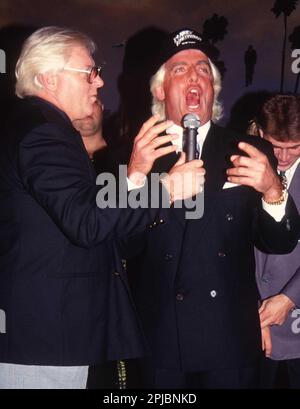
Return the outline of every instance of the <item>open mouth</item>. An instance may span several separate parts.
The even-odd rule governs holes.
[[[189,88],[186,94],[186,103],[188,108],[191,109],[196,109],[199,107],[200,103],[200,96],[198,88],[194,87],[190,87],[192,88]]]

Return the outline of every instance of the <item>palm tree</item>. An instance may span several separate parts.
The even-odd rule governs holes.
[[[300,26],[296,26],[298,27],[295,27],[292,33],[288,38],[291,43],[291,48],[292,50],[296,49],[300,49]],[[296,80],[294,93],[297,93],[300,79],[300,71],[297,75]]]
[[[222,41],[227,33],[228,20],[224,16],[220,16],[217,14],[213,14],[213,16],[205,21],[203,25],[203,28],[202,32],[203,38],[211,44],[211,49],[214,61],[216,65],[220,72],[222,79],[227,71],[223,60],[219,60],[220,54],[220,50],[216,47],[215,42]]]
[[[287,34],[287,18],[296,8],[298,1],[299,0],[276,0],[272,9],[271,10],[275,15],[277,19],[281,14],[283,14],[284,20],[284,30],[283,45],[282,54],[281,75],[280,88],[280,92],[283,92],[284,77],[285,59],[286,44]]]
[[[218,16],[217,14],[213,14],[213,16],[205,21],[203,25],[203,30],[202,34],[205,39],[213,44],[214,44],[218,41],[223,40],[227,32],[228,20],[223,16]]]

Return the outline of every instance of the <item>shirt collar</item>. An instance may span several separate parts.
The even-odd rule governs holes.
[[[177,151],[177,153],[182,151],[183,141],[183,129],[182,127],[175,124],[174,124],[166,130],[166,133],[170,134],[171,133],[177,134],[178,138],[174,140],[172,140],[172,143],[177,146],[176,153]],[[200,156],[203,144],[206,138],[206,137],[211,125],[211,121],[208,121],[203,125],[198,128],[197,141],[198,144],[200,148]]]
[[[296,161],[290,168],[285,171],[285,175],[288,183],[288,187],[287,185],[288,188],[291,182],[295,172],[300,162],[300,156]]]

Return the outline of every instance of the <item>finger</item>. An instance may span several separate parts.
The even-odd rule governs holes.
[[[245,142],[240,142],[238,145],[239,149],[240,149],[248,154],[250,158],[252,158],[261,159],[265,157],[265,154],[252,145]]]
[[[239,167],[239,166],[243,167],[247,167],[256,168],[257,166],[257,160],[244,156],[232,155],[230,159],[234,166],[235,167]]]
[[[274,324],[272,317],[268,317],[266,318],[262,320],[261,320],[260,324],[262,329],[264,329],[266,327]]]
[[[159,120],[160,116],[159,114],[155,114],[146,121],[143,124],[138,134],[135,139],[135,141],[137,141],[141,139],[144,135],[147,130],[154,126],[157,121]]]
[[[167,120],[156,125],[155,124],[151,125],[153,126],[145,127],[143,134],[138,140],[146,144],[150,142],[160,134],[167,130],[169,127],[173,125],[172,121]]]
[[[259,309],[259,313],[260,313],[266,308],[267,302],[268,301],[264,300],[261,305]]]
[[[197,167],[202,168],[204,164],[204,162],[203,161],[198,159],[195,159],[188,162],[192,167]]]
[[[156,159],[168,154],[176,151],[177,147],[175,145],[171,145],[169,146],[157,149],[154,152],[154,159]]]
[[[246,177],[255,178],[257,179],[259,176],[260,175],[257,168],[250,167],[238,166],[239,167],[230,168],[226,170],[227,175],[232,176],[242,176]]]
[[[264,341],[264,346],[265,354],[268,358],[271,354],[272,350],[272,346],[271,337],[266,337]]]
[[[168,134],[170,135],[160,136],[159,136],[151,142],[151,146],[155,149],[160,146],[172,141],[178,139],[178,135],[176,134]]]
[[[181,152],[180,155],[179,159],[177,161],[174,166],[178,166],[184,164],[186,160],[186,156],[185,152]]]
[[[265,307],[263,304],[259,309],[258,311],[260,316],[262,315],[265,309]]]
[[[253,187],[254,187],[255,183],[255,182],[252,177],[238,176],[231,176],[226,179],[231,183]]]
[[[264,330],[261,330],[261,341],[262,349],[264,352],[265,348],[265,341]]]
[[[266,319],[267,315],[265,311],[264,310],[260,313],[259,314],[260,321],[262,321]]]

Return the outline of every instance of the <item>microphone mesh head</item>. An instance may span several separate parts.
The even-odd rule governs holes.
[[[184,115],[183,120],[183,127],[186,128],[193,128],[191,129],[198,128],[200,125],[200,119],[198,115],[197,114],[193,114],[189,113],[189,114]]]

